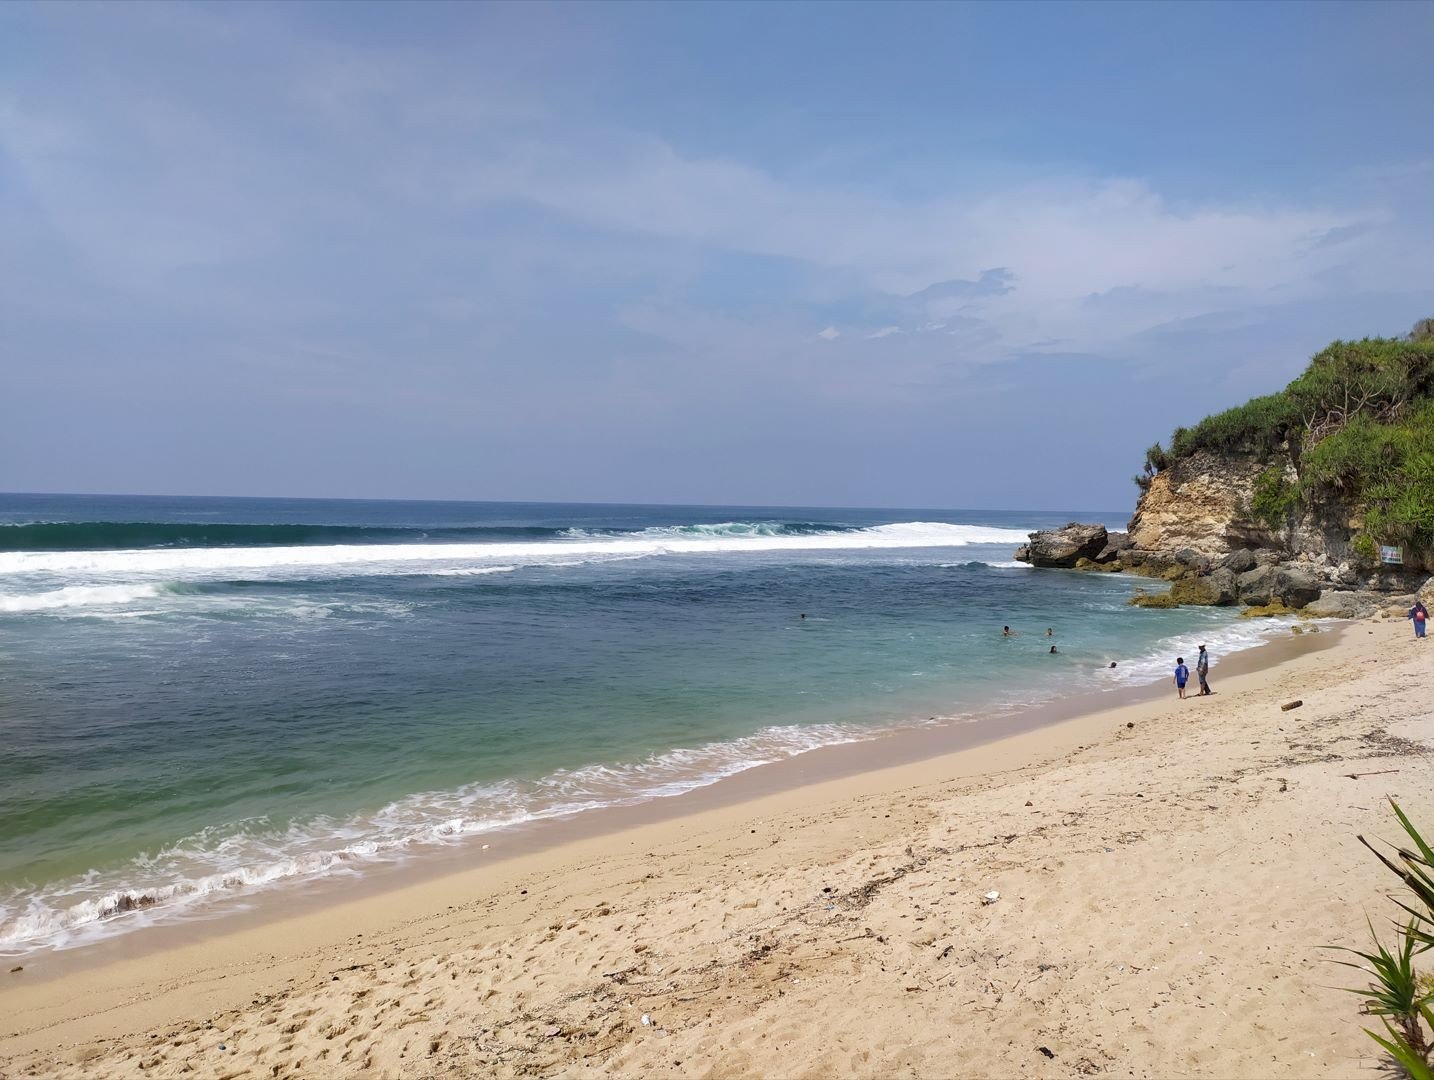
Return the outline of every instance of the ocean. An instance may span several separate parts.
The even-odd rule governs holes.
[[[0,495],[0,956],[72,947],[171,920],[215,916],[277,888],[450,850],[525,823],[673,796],[773,760],[918,725],[1000,723],[1014,711],[1059,697],[1167,678],[1174,656],[1206,641],[1215,655],[1259,643],[1265,629],[1219,609],[1135,610],[1126,601],[1151,582],[1124,576],[1030,569],[1011,560],[1029,531],[1078,519],[1122,527],[1122,513],[972,511]]]

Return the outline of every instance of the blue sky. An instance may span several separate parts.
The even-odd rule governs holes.
[[[1400,333],[1434,310],[1433,4],[546,4],[8,5],[0,16],[0,490],[1032,508],[1126,508],[1144,448],[1177,425],[1280,386],[1331,338]]]

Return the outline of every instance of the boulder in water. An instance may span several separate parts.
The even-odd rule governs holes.
[[[1023,550],[1026,556],[1025,560],[1038,567],[1073,568],[1080,559],[1095,560],[1107,546],[1109,535],[1104,525],[1081,524],[1072,522],[1059,529],[1038,531],[1030,534],[1030,542]],[[1021,552],[1017,551],[1017,558],[1021,558]]]

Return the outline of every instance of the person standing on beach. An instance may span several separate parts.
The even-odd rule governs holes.
[[[1179,698],[1184,699],[1186,695],[1186,685],[1188,681],[1189,671],[1184,662],[1183,657],[1177,657],[1177,665],[1174,672],[1174,680],[1178,690],[1178,694]]]
[[[1196,666],[1196,671],[1200,686],[1199,696],[1206,696],[1212,693],[1208,684],[1209,656],[1206,650],[1206,646],[1202,644],[1199,648]]]
[[[1428,617],[1428,612],[1422,602],[1416,599],[1416,603],[1410,610],[1407,617],[1412,621],[1415,637],[1421,639],[1425,637],[1426,625]]]

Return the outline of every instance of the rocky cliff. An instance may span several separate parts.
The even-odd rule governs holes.
[[[1277,547],[1280,540],[1251,516],[1254,485],[1265,466],[1251,456],[1221,456],[1202,451],[1153,476],[1129,523],[1128,535],[1135,548],[1174,557],[1181,552],[1188,552],[1215,560],[1239,549]]]
[[[1254,510],[1259,479],[1274,469],[1293,478],[1294,466],[1251,454],[1200,451],[1172,463],[1148,480],[1125,534],[1108,534],[1102,526],[1071,523],[1060,529],[1036,532],[1014,557],[1040,567],[1131,572],[1175,583],[1169,592],[1139,597],[1133,602],[1146,606],[1231,605],[1301,609],[1328,593],[1334,607],[1364,610],[1380,605],[1377,594],[1410,594],[1430,577],[1418,554],[1411,551],[1408,566],[1384,567],[1356,551],[1352,539],[1361,523],[1342,508],[1326,503],[1301,507],[1276,528],[1261,520]]]
[[[1347,509],[1328,501],[1300,507],[1277,528],[1259,519],[1254,511],[1259,477],[1277,469],[1287,484],[1297,477],[1286,455],[1264,460],[1250,454],[1199,451],[1153,476],[1139,500],[1128,530],[1133,548],[1148,561],[1208,567],[1241,550],[1261,553],[1261,562],[1282,563],[1332,587],[1405,593],[1429,576],[1428,558],[1415,549],[1406,549],[1403,567],[1383,567],[1352,543],[1361,521]]]
[[[1322,591],[1405,594],[1424,583],[1434,565],[1434,337],[1423,320],[1408,337],[1336,341],[1313,357],[1307,368],[1284,388],[1176,429],[1167,446],[1157,443],[1146,451],[1140,498],[1126,537],[1102,544],[1104,529],[1076,524],[1034,535],[1018,556],[1040,566],[1133,571],[1177,583],[1168,593],[1140,598],[1152,607],[1188,603],[1306,606]],[[1403,556],[1385,563],[1384,549],[1397,549]]]

